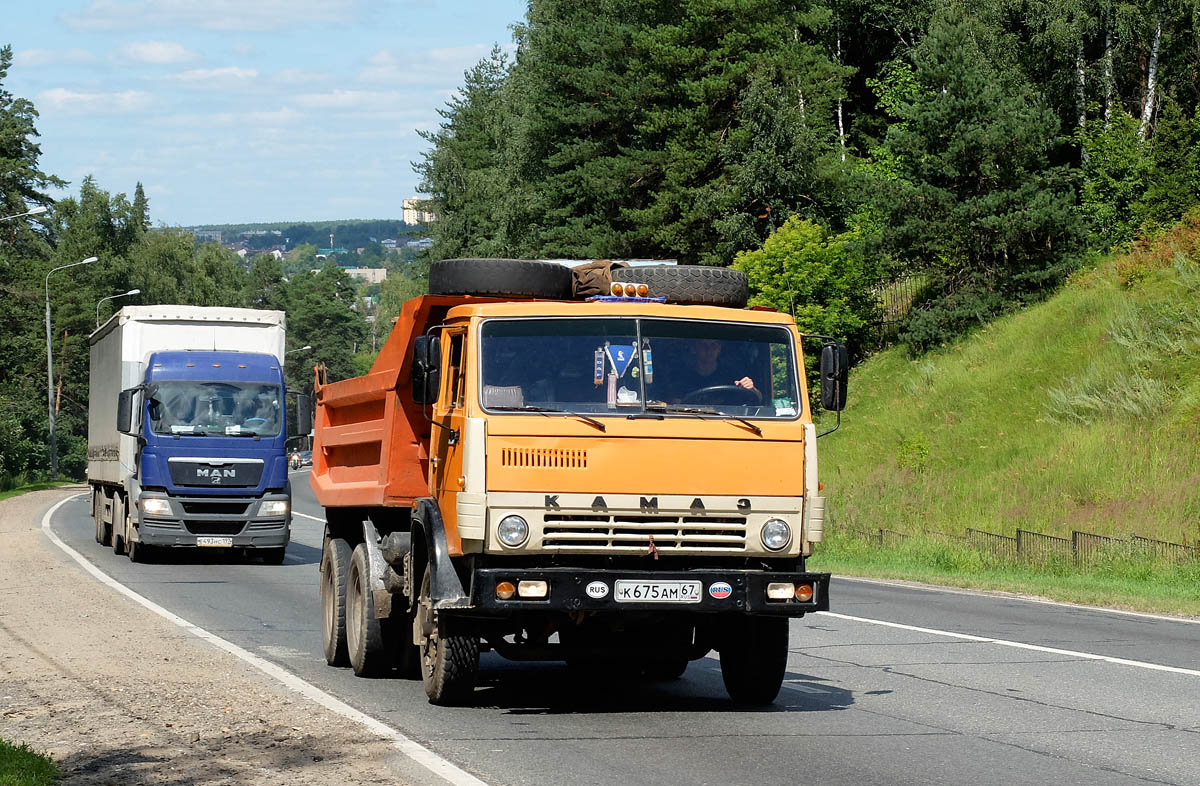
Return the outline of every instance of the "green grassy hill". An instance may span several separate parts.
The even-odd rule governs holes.
[[[962,536],[968,527],[1009,535],[1019,528],[1066,537],[1076,530],[1123,538],[1133,535],[1189,544],[1200,541],[1200,213],[1194,213],[1172,232],[1127,254],[1079,271],[1055,297],[993,323],[958,344],[915,359],[900,347],[875,356],[851,373],[849,405],[839,431],[820,440],[821,475],[829,502],[826,548],[812,567],[854,569],[879,575],[901,575],[919,562],[950,576],[991,571],[1002,567],[974,556],[947,557],[943,547],[908,545],[912,557],[886,568],[889,556],[873,555],[851,542],[854,534],[885,529],[904,533]],[[1198,601],[1192,613],[1200,613],[1200,596],[1195,588],[1182,593]],[[1081,572],[1061,566],[1058,574]]]

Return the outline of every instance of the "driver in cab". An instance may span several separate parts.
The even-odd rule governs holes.
[[[723,342],[710,338],[689,341],[682,368],[676,369],[672,376],[672,384],[678,392],[672,399],[672,403],[679,403],[692,394],[704,389],[736,387],[748,391],[757,391],[752,377],[742,375],[739,379],[738,372],[731,372],[721,358]]]

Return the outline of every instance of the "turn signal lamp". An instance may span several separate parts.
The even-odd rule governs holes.
[[[507,581],[501,581],[496,586],[496,595],[499,600],[510,600],[514,595],[516,590],[513,584]]]
[[[791,582],[772,582],[767,585],[766,595],[768,599],[777,601],[788,600],[793,596],[794,588]]]
[[[544,598],[548,596],[548,583],[544,580],[523,580],[518,583],[518,593],[521,598]]]
[[[801,602],[808,602],[812,600],[814,596],[814,587],[810,584],[803,583],[795,585],[795,599]]]

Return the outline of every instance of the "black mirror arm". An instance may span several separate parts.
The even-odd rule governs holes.
[[[822,437],[832,433],[837,430],[840,426],[841,418],[841,410],[837,410],[836,421],[835,426],[832,428],[817,434],[816,437],[818,439]]]

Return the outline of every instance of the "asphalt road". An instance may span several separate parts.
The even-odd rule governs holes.
[[[293,475],[295,516],[286,563],[280,567],[224,559],[205,551],[163,564],[136,565],[95,543],[86,496],[62,506],[51,523],[55,533],[115,579],[182,617],[281,666],[402,732],[490,784],[565,786],[596,784],[701,786],[969,784],[975,786],[1026,784],[1200,784],[1200,624],[966,593],[835,579],[830,613],[793,621],[788,678],[775,706],[757,710],[738,709],[727,699],[715,658],[693,662],[681,680],[665,683],[633,681],[600,673],[583,684],[558,664],[510,663],[490,653],[483,658],[475,708],[436,708],[427,703],[419,681],[361,679],[325,664],[320,648],[318,582],[322,514],[302,472]],[[445,783],[417,766],[410,775],[415,783]]]

